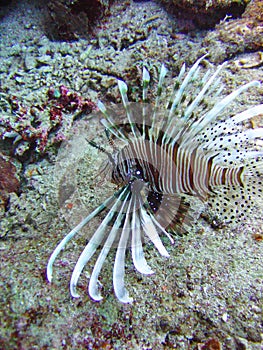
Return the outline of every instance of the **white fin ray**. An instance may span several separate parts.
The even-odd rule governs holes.
[[[225,65],[226,64],[223,64],[219,66],[215,72],[205,84],[202,89],[191,104],[187,108],[184,113],[183,118],[185,121],[189,119],[194,110],[200,103],[210,87],[211,87],[215,79],[218,75]]]
[[[70,286],[71,295],[74,297],[80,297],[76,291],[77,282],[82,271],[84,267],[91,258],[105,236],[105,232],[107,228],[111,221],[115,211],[118,207],[122,197],[127,190],[126,186],[120,193],[114,204],[104,219],[91,238],[89,242],[81,254],[75,266],[71,277]]]
[[[167,70],[165,66],[163,64],[161,67],[157,89],[157,94],[154,109],[152,116],[151,124],[150,135],[152,137],[156,134],[155,130],[156,116],[157,111],[159,107],[160,99],[162,92],[164,79],[166,74],[167,74]]]
[[[239,113],[233,117],[228,121],[226,121],[227,125],[229,123],[233,124],[234,123],[239,123],[246,120],[250,119],[260,114],[263,114],[263,104],[262,104],[255,106],[248,109],[240,113]],[[256,81],[254,86],[258,87],[262,84],[261,83]]]
[[[215,104],[215,105],[211,110],[198,120],[191,125],[192,136],[196,135],[202,130],[210,123],[212,123],[225,108],[235,99],[243,92],[252,87],[257,87],[261,84],[257,81],[253,81],[251,82],[246,84],[240,87],[228,95],[219,102]]]
[[[131,201],[130,199],[128,206],[125,210],[127,211],[122,229],[121,235],[118,246],[115,259],[113,273],[113,284],[115,293],[118,299],[119,300],[124,303],[131,303],[133,300],[133,298],[129,297],[129,293],[125,287],[124,277],[125,273],[125,256],[130,233],[131,233],[130,222],[130,217],[129,213],[131,212]],[[123,210],[125,205],[125,201],[129,198],[127,197],[123,204],[121,211]]]
[[[134,202],[134,205],[132,217],[132,247],[131,245],[132,251],[132,256],[134,265],[137,271],[143,274],[153,274],[154,272],[149,266],[144,256],[143,247],[142,249],[141,230],[141,226],[140,219],[138,214],[138,210]]]
[[[169,239],[171,244],[174,244],[174,240],[171,236],[165,229],[165,228],[161,226],[157,220],[156,220],[152,214],[150,214],[150,216],[153,222],[157,227],[161,229],[161,230],[168,238]]]
[[[70,231],[58,245],[53,252],[49,259],[47,266],[47,278],[50,283],[52,279],[53,267],[53,265],[55,260],[59,254],[64,248],[66,245],[88,222],[102,211],[114,200],[114,196],[111,196],[105,201],[96,209],[84,219],[75,227]]]
[[[198,69],[200,62],[208,55],[206,54],[197,60],[193,66],[191,68],[184,79],[182,83],[179,87],[173,99],[173,102],[169,112],[169,115],[168,120],[171,121],[174,113],[174,111],[180,103],[181,100],[184,92],[185,90],[188,86],[195,73]],[[168,127],[169,129],[169,124]]]
[[[254,106],[233,116],[225,121],[220,121],[210,127],[204,128],[203,131],[206,135],[212,138],[216,137],[220,135],[221,136],[223,132],[224,128],[226,133],[227,129],[232,130],[234,126],[238,132],[238,125],[247,120],[251,119],[256,116],[263,114],[263,104],[260,105]]]
[[[143,207],[141,207],[140,210],[141,220],[143,229],[145,233],[150,239],[151,241],[155,246],[161,255],[165,257],[169,257],[169,254],[163,244],[157,231],[155,226],[152,221],[150,216],[149,215]]]
[[[111,229],[100,253],[97,259],[92,272],[89,283],[89,294],[91,298],[99,302],[102,298],[98,288],[98,280],[99,274],[106,258],[117,235],[119,230],[121,227],[121,222],[122,220],[124,207],[126,206],[128,198],[130,195],[129,191],[126,195],[125,199],[124,199],[120,209],[118,208],[119,209],[118,214],[112,228]],[[120,195],[119,197],[118,202],[122,200]],[[116,210],[112,208],[112,212]],[[126,191],[127,193],[127,188]]]
[[[147,94],[150,81],[150,75],[148,71],[144,66],[143,69],[143,73],[142,84],[143,89],[142,98],[143,106],[142,115],[143,133],[145,136],[145,126],[146,108],[147,98]]]
[[[136,138],[136,130],[134,124],[134,119],[132,115],[132,112],[130,107],[129,102],[127,95],[128,88],[126,84],[126,83],[121,80],[118,80],[118,84],[119,90],[121,95],[124,108],[125,108],[127,117],[134,137]]]

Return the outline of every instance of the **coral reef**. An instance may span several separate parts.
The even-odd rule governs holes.
[[[202,45],[212,53],[211,58],[214,62],[220,62],[239,53],[242,53],[246,51],[251,51],[262,50],[263,46],[263,2],[260,0],[252,0],[247,6],[245,11],[240,19],[229,19],[217,25],[215,31],[208,33],[204,40]]]
[[[112,0],[91,0],[87,1],[83,0],[76,0],[72,1],[68,0],[55,0],[48,3],[49,14],[50,18],[46,25],[47,32],[51,38],[68,41],[75,40],[80,36],[86,36],[93,24],[104,16],[109,10]]]
[[[26,152],[33,150],[40,154],[45,152],[47,148],[64,140],[68,130],[70,129],[74,120],[81,117],[82,115],[91,113],[97,107],[91,100],[84,99],[75,92],[70,91],[66,86],[62,85],[58,88],[49,88],[45,104],[26,106],[14,96],[8,96],[2,93],[1,96],[1,106],[2,112],[0,116],[0,139],[12,139],[12,146],[15,155],[20,156],[25,155]]]
[[[161,0],[161,3],[164,4],[166,8],[182,21],[185,20],[185,24],[184,26],[185,30],[193,29],[189,23],[191,23],[199,28],[211,28],[221,20],[227,15],[234,18],[238,17],[243,13],[247,3],[250,1],[246,0],[239,0],[241,1],[233,0],[201,0],[197,1],[189,0]],[[186,24],[187,24],[188,22],[188,28]]]

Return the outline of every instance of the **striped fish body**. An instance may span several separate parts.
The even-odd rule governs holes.
[[[105,128],[112,150],[111,154],[91,141],[91,145],[108,154],[108,161],[105,167],[105,174],[110,174],[110,180],[117,185],[118,189],[115,194],[107,199],[72,230],[59,244],[50,257],[47,268],[47,278],[51,281],[53,264],[57,256],[69,241],[88,223],[101,212],[105,212],[105,216],[79,257],[71,277],[70,288],[72,297],[79,297],[76,288],[80,274],[95,253],[99,251],[89,282],[89,293],[92,299],[99,301],[103,298],[100,293],[98,280],[100,272],[110,249],[115,246],[116,252],[113,273],[113,283],[115,294],[120,301],[125,303],[133,301],[125,287],[124,278],[125,251],[130,247],[134,266],[140,273],[149,274],[154,273],[144,258],[143,239],[146,235],[162,256],[169,256],[160,236],[166,235],[173,244],[172,232],[182,233],[191,225],[200,213],[201,204],[209,206],[224,223],[235,223],[240,221],[251,212],[254,202],[262,200],[263,152],[260,141],[263,137],[262,128],[244,129],[243,122],[263,113],[263,105],[257,105],[223,120],[224,110],[242,93],[250,88],[261,86],[257,80],[242,86],[222,99],[218,99],[223,87],[218,76],[224,65],[219,66],[213,74],[209,71],[200,78],[200,63],[205,57],[201,57],[186,74],[184,64],[175,82],[173,92],[166,109],[160,108],[165,76],[167,71],[163,65],[160,72],[155,105],[146,104],[150,78],[148,71],[143,69],[143,90],[142,103],[130,103],[127,96],[128,86],[122,81],[118,81],[119,88],[123,104],[121,114],[116,107],[107,109],[102,102],[97,103],[102,115],[101,122]],[[116,114],[122,116],[118,121]],[[205,100],[212,101],[208,105]]]
[[[204,153],[203,148],[190,146],[186,147],[182,147],[177,143],[159,144],[155,141],[151,142],[144,138],[137,138],[130,144],[126,146],[118,153],[117,164],[116,168],[112,169],[112,181],[118,185],[131,182],[135,179],[140,179],[150,186],[151,190],[160,193],[168,195],[181,194],[186,194],[200,197],[204,200],[213,192],[213,188],[220,186],[244,186],[242,179],[242,174],[244,169],[244,165],[228,167],[218,164],[213,160],[217,156],[213,153]]]

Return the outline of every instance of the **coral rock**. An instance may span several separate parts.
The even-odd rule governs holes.
[[[236,1],[230,0],[201,0],[197,1],[189,0],[162,0],[161,2],[172,12],[180,19],[192,21],[194,25],[200,28],[211,28],[221,20],[225,18],[226,15],[230,15],[234,18],[239,17],[243,13],[248,2],[247,0]]]
[[[205,47],[212,53],[212,60],[215,62],[222,61],[232,56],[245,51],[256,51],[263,48],[263,4],[262,0],[252,0],[247,7],[241,18],[239,19],[223,22],[217,26],[215,31],[208,34],[204,40],[203,45]]]
[[[97,20],[102,18],[107,12],[113,0],[77,0],[73,1],[63,0],[55,0],[48,3],[50,19],[46,24],[48,34],[52,39],[56,39],[68,41],[76,40],[80,36],[85,36],[89,32],[91,27]]]

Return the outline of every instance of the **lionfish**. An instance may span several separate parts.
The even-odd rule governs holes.
[[[225,97],[219,98],[223,86],[218,75],[226,63],[219,66],[215,72],[207,71],[204,75],[200,75],[200,65],[204,55],[187,71],[184,63],[177,77],[166,109],[160,109],[165,77],[168,71],[163,64],[160,70],[156,99],[154,105],[147,103],[147,94],[150,82],[149,72],[143,67],[142,90],[142,103],[130,103],[127,96],[128,88],[124,81],[118,80],[118,85],[122,101],[123,110],[121,122],[117,122],[116,109],[106,108],[102,102],[98,102],[98,107],[104,117],[101,119],[113,151],[109,152],[91,141],[90,143],[108,155],[105,173],[110,174],[110,181],[117,185],[117,191],[85,218],[60,242],[50,257],[47,267],[47,279],[51,281],[53,264],[58,255],[70,240],[88,223],[101,212],[105,211],[105,216],[82,252],[74,268],[70,283],[70,292],[73,297],[79,297],[76,288],[78,280],[82,271],[98,249],[100,250],[91,275],[88,289],[90,297],[97,302],[102,299],[99,286],[99,274],[110,250],[116,243],[116,252],[113,270],[113,285],[115,294],[119,301],[126,303],[132,302],[124,283],[125,267],[125,256],[129,245],[134,266],[142,274],[150,274],[154,273],[144,257],[143,242],[145,238],[154,245],[162,256],[169,258],[169,254],[163,243],[165,235],[173,243],[172,233],[185,231],[196,219],[201,202],[210,207],[226,223],[235,223],[240,221],[252,211],[253,199],[260,200],[262,196],[262,183],[263,157],[262,142],[257,141],[263,137],[263,128],[244,128],[244,122],[263,113],[263,104],[254,106],[226,119],[222,118],[223,112],[231,113],[226,108],[242,93],[253,87],[260,87],[260,81],[252,81],[240,87]],[[196,200],[199,204],[193,205]]]

